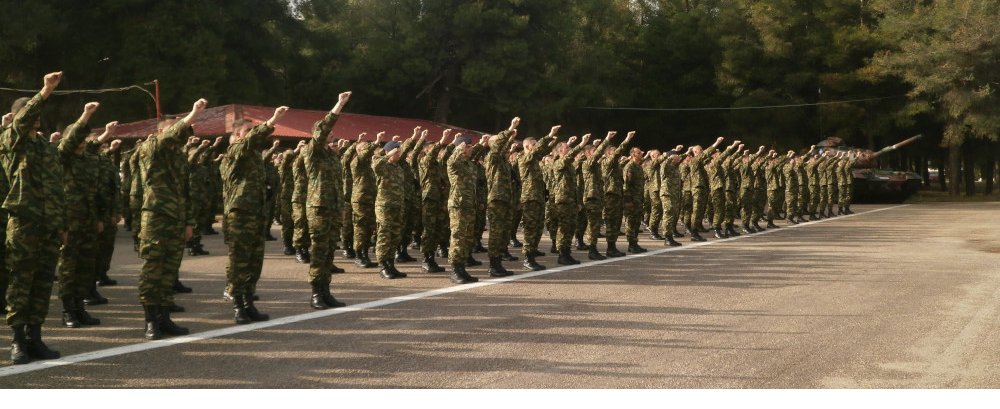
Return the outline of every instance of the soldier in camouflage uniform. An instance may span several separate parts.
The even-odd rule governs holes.
[[[507,154],[512,183],[512,195],[514,199],[515,205],[512,209],[512,215],[508,229],[510,237],[509,248],[522,248],[524,243],[517,239],[517,232],[521,224],[523,216],[523,210],[520,204],[520,200],[522,189],[522,181],[520,171],[517,165],[517,158],[519,154],[523,149],[520,142],[515,141],[511,144],[509,152]],[[507,261],[515,261],[518,259],[510,253],[508,248],[502,258]]]
[[[462,284],[479,281],[478,279],[469,275],[465,268],[465,264],[471,257],[471,253],[475,238],[475,227],[477,208],[477,195],[476,170],[472,159],[484,148],[482,144],[472,145],[470,137],[457,137],[454,143],[456,147],[447,158],[447,170],[450,186],[448,202],[451,237],[449,255],[449,261],[452,266],[452,273],[450,278],[453,283]],[[481,142],[486,140],[482,137]]]
[[[345,272],[333,264],[336,245],[340,237],[339,226],[343,219],[341,207],[343,203],[342,191],[343,183],[341,172],[343,168],[338,152],[328,142],[329,136],[343,109],[350,97],[350,91],[339,94],[337,103],[326,116],[314,125],[311,139],[302,149],[299,156],[303,163],[304,176],[308,181],[307,196],[305,203],[305,212],[307,218],[311,245],[309,271],[309,281],[312,288],[311,305],[314,309],[336,308],[346,305],[333,297],[330,292],[331,274]]]
[[[294,160],[298,152],[293,150],[286,150],[279,155],[279,163],[277,167],[281,186],[279,190],[278,205],[278,215],[281,225],[281,235],[284,255],[295,255],[296,251],[293,244],[294,224],[294,220],[292,216],[292,195],[294,188],[294,180],[292,172],[292,168],[294,164]]]
[[[685,198],[683,187],[683,177],[681,173],[682,162],[688,155],[680,153],[683,146],[679,145],[672,151],[664,154],[658,174],[660,178],[660,199],[663,209],[662,225],[660,229],[664,236],[664,244],[671,246],[680,246],[681,244],[675,240],[677,226]],[[689,147],[688,152],[692,151]]]
[[[643,169],[643,152],[638,148],[632,148],[623,171],[624,175],[623,204],[626,222],[626,238],[628,242],[627,252],[632,253],[642,253],[647,251],[638,244],[639,229],[643,216],[643,205],[646,190],[646,175]]]
[[[178,280],[178,274],[185,242],[190,239],[195,220],[190,208],[188,187],[186,183],[177,183],[188,179],[188,166],[184,150],[185,138],[193,133],[190,123],[205,108],[206,100],[200,99],[193,106],[192,110],[186,117],[171,124],[167,121],[161,122],[162,130],[143,144],[140,153],[139,166],[144,182],[144,193],[142,209],[139,254],[144,261],[139,275],[139,296],[145,312],[145,338],[158,339],[164,335],[185,335],[189,333],[187,329],[176,325],[170,318],[170,307],[174,305],[174,285]]]
[[[791,224],[798,224],[797,218],[799,214],[798,203],[799,187],[798,182],[797,169],[800,158],[793,157],[786,163],[781,170],[786,182],[784,192],[784,207],[787,221]]]
[[[757,232],[766,230],[758,223],[764,218],[767,201],[767,168],[770,152],[765,154],[762,152],[752,164],[751,168],[753,185],[751,192],[752,200],[751,226]]]
[[[9,283],[9,270],[6,264],[6,245],[0,246],[0,311],[6,312],[6,296]],[[8,218],[6,210],[0,208],[0,237],[6,242],[6,229]],[[6,172],[0,172],[0,197],[5,197],[9,191],[10,187]],[[0,122],[0,133],[5,133],[13,121],[14,113],[8,113],[2,116],[2,122]]]
[[[441,177],[441,169],[445,166],[440,159],[440,152],[449,150],[455,145],[448,145],[452,129],[445,129],[438,143],[429,145],[425,153],[419,160],[420,189],[421,201],[421,212],[423,231],[420,243],[423,256],[422,269],[428,273],[444,272],[443,268],[439,266],[435,259],[435,250],[444,244],[444,237],[448,234],[447,215],[447,192],[445,184]]]
[[[597,243],[603,219],[602,214],[604,207],[604,183],[600,163],[603,153],[617,133],[616,131],[610,131],[604,140],[599,143],[596,148],[592,145],[585,147],[585,154],[586,158],[582,163],[581,169],[583,176],[583,203],[586,226],[586,242],[589,251],[588,258],[592,260],[602,260],[606,258],[597,249]]]
[[[266,191],[264,207],[264,216],[265,222],[262,228],[262,234],[266,241],[275,241],[276,239],[271,233],[271,227],[277,214],[276,207],[281,191],[280,177],[274,159],[280,145],[280,141],[274,141],[273,145],[262,153],[264,170],[264,176]]]
[[[524,241],[522,249],[525,269],[532,271],[544,270],[545,266],[538,264],[534,258],[545,255],[538,248],[544,226],[546,202],[545,193],[546,188],[545,179],[541,165],[542,158],[550,153],[555,144],[560,125],[552,126],[549,134],[539,140],[532,138],[526,138],[523,142],[523,151],[519,153],[516,159],[516,163],[521,179],[521,186],[519,200],[524,228]]]
[[[120,189],[119,195],[121,199],[120,209],[123,213],[124,225],[127,231],[132,231],[132,219],[130,210],[130,198],[129,191],[133,174],[130,160],[135,150],[134,146],[133,149],[122,151],[119,156],[119,171],[121,176],[118,182]],[[114,285],[112,284],[101,284],[104,285]]]
[[[780,180],[785,163],[790,160],[794,154],[791,150],[787,155],[779,157],[777,153],[772,151],[768,162],[766,166],[767,196],[768,203],[767,220],[766,228],[778,228],[774,221],[778,213],[781,209],[781,204],[778,198],[784,195],[783,190],[780,185]]]
[[[380,275],[387,279],[405,278],[406,274],[399,271],[394,265],[395,257],[398,253],[405,231],[406,192],[404,186],[407,182],[405,173],[400,162],[405,150],[398,141],[393,140],[383,146],[382,154],[376,155],[372,162],[372,169],[375,173],[377,182],[375,208],[376,222],[378,226],[375,251],[376,259],[380,266]],[[414,137],[410,137],[405,142],[409,147],[413,146]]]
[[[650,237],[654,240],[663,240],[664,238],[660,233],[660,227],[664,213],[663,204],[661,200],[660,169],[663,162],[667,158],[659,150],[654,149],[647,152],[647,158],[643,166],[646,183],[645,192],[647,198],[648,216],[645,220],[650,231]]]
[[[516,117],[512,120],[508,129],[488,138],[489,150],[483,162],[487,180],[487,209],[489,225],[488,255],[490,264],[489,275],[493,277],[502,277],[512,275],[502,264],[502,258],[507,251],[507,247],[513,234],[510,230],[512,217],[512,209],[517,205],[514,193],[511,171],[511,164],[507,157],[508,151],[516,136],[516,129],[520,122],[520,118]]]
[[[608,147],[597,153],[604,155],[599,161],[604,193],[603,198],[603,219],[605,227],[605,235],[607,246],[605,254],[608,257],[621,257],[625,255],[616,248],[616,241],[620,235],[624,209],[623,201],[624,181],[621,157],[635,134],[635,131],[630,131],[623,142],[617,147]]]
[[[488,191],[486,170],[483,161],[488,150],[485,149],[477,151],[477,156],[472,157],[476,172],[476,182],[477,186],[476,193],[476,201],[479,206],[477,209],[477,216],[474,229],[475,245],[473,249],[473,253],[478,253],[487,252],[488,250],[482,243],[482,238],[487,226],[487,193]],[[473,259],[470,253],[469,259],[465,262],[469,266],[478,266],[483,264],[480,261]]]
[[[403,217],[398,248],[395,251],[395,261],[402,262],[417,261],[409,255],[407,250],[420,219],[420,195],[416,184],[415,167],[411,166],[413,157],[422,150],[426,140],[426,131],[420,133],[420,127],[415,127],[413,136],[405,141],[400,146],[400,158],[395,162],[402,173],[401,189],[403,194],[402,200],[403,209],[401,213]]]
[[[858,160],[856,155],[853,153],[844,158],[841,168],[841,174],[838,180],[840,184],[839,191],[838,214],[848,215],[855,213],[850,210],[850,206],[853,194],[853,170]]]
[[[691,151],[691,155],[689,161],[690,174],[691,182],[690,189],[692,196],[692,217],[690,229],[692,241],[706,241],[698,233],[704,230],[702,223],[705,215],[708,198],[708,188],[709,181],[706,166],[708,160],[724,138],[719,137],[714,144],[703,150],[700,145],[694,146]]]
[[[55,147],[37,134],[43,105],[60,82],[63,73],[58,72],[45,75],[43,89],[31,99],[21,98],[15,101],[11,110],[15,115],[9,126],[3,129],[0,135],[0,158],[9,187],[2,206],[8,217],[6,232],[6,259],[9,270],[9,284],[7,290],[7,324],[12,328],[11,361],[15,364],[24,364],[33,359],[55,359],[61,357],[59,353],[47,347],[41,337],[41,328],[48,311],[60,238],[65,243],[66,235],[64,224],[65,205],[60,165]]]
[[[718,239],[727,238],[729,234],[722,230],[726,215],[726,186],[728,182],[728,176],[726,164],[730,157],[742,148],[738,140],[721,152],[717,152],[713,155],[711,160],[706,166],[706,174],[708,175],[709,195],[714,211],[711,221],[715,237]]]
[[[115,165],[113,157],[120,147],[121,140],[115,140],[101,153],[102,145],[96,141],[88,143],[88,150],[92,153],[98,155],[100,163],[100,178],[98,184],[99,196],[103,198],[108,207],[103,224],[103,232],[98,235],[97,243],[96,270],[96,281],[92,283],[89,296],[83,299],[86,305],[94,305],[107,303],[107,299],[101,296],[97,290],[97,285],[116,285],[116,281],[109,278],[108,274],[110,270],[118,228],[117,226],[122,217],[122,211],[121,188],[119,184],[118,169]]]
[[[807,168],[809,158],[811,158],[815,147],[812,147],[809,154],[800,159],[797,163],[796,171],[798,178],[798,184],[799,190],[798,201],[799,215],[798,222],[806,222],[805,215],[810,214],[809,205],[811,201],[810,186],[810,181]]]
[[[356,263],[359,267],[368,268],[376,267],[378,265],[371,261],[368,255],[368,250],[371,246],[376,224],[374,209],[377,194],[375,175],[371,167],[372,157],[382,141],[381,134],[376,139],[376,143],[355,146],[356,151],[351,164],[351,172],[353,181],[351,202],[353,214],[354,228],[353,242],[356,254]]]
[[[300,141],[295,150],[296,154],[292,166],[292,170],[293,186],[291,198],[291,203],[293,223],[294,228],[293,233],[293,245],[296,251],[296,261],[308,265],[311,261],[309,250],[311,246],[310,235],[306,211],[306,203],[308,192],[308,179],[305,168],[304,159],[301,154],[302,149],[306,146],[306,141]]]
[[[688,232],[692,232],[693,210],[693,200],[691,188],[691,152],[692,148],[689,148],[682,160],[679,166],[679,172],[681,176],[682,193],[681,214],[681,219]],[[677,231],[674,231],[674,237],[685,237]],[[661,198],[663,192],[661,190]]]
[[[234,320],[236,324],[247,324],[253,321],[267,321],[269,316],[258,311],[253,303],[256,285],[261,273],[264,255],[264,238],[259,234],[267,222],[266,216],[260,212],[266,201],[265,155],[261,154],[269,142],[276,123],[289,108],[283,106],[277,108],[272,117],[263,123],[252,127],[248,120],[238,120],[233,123],[233,130],[226,153],[220,166],[223,185],[224,209],[224,240],[228,247],[227,281],[229,294],[234,302]]]
[[[132,220],[132,234],[134,251],[139,252],[139,234],[142,228],[141,223],[142,202],[144,194],[144,176],[139,166],[139,161],[141,148],[144,141],[138,140],[132,154],[129,159],[130,167],[132,174],[129,189],[129,209],[126,210],[131,214]],[[155,135],[149,135],[147,138]]]
[[[74,203],[66,211],[67,240],[61,248],[57,267],[60,281],[59,295],[63,307],[62,320],[65,327],[76,328],[86,325],[100,325],[100,320],[91,317],[84,307],[83,299],[90,295],[90,289],[96,280],[95,238],[102,231],[105,207],[104,198],[99,196],[98,185],[100,170],[96,156],[86,152],[86,139],[90,132],[87,123],[99,104],[92,102],[86,105],[84,113],[77,122],[66,128],[57,148],[63,174],[63,190],[67,203]],[[109,123],[101,136],[103,142],[114,130],[116,123]]]
[[[591,134],[585,134],[582,138],[580,144],[574,146],[575,136],[570,138],[568,142],[557,144],[556,153],[551,165],[552,189],[550,193],[555,204],[554,217],[554,223],[557,229],[555,238],[559,255],[557,263],[561,265],[571,265],[581,263],[571,256],[571,241],[577,230],[578,214],[582,213],[582,205],[580,199],[577,168],[575,163],[584,146],[588,146]]]
[[[208,255],[201,242],[203,232],[205,232],[206,214],[211,206],[211,185],[209,181],[210,175],[207,162],[212,150],[211,145],[212,141],[202,140],[199,145],[193,145],[198,141],[193,139],[189,141],[188,155],[188,180],[191,200],[189,205],[196,224],[192,229],[193,233],[191,238],[186,245],[189,256],[195,256]]]
[[[820,155],[813,155],[806,163],[806,169],[808,180],[810,195],[810,199],[808,209],[809,216],[808,220],[812,221],[819,220],[817,213],[817,210],[820,202],[820,198],[822,194],[820,181],[819,168],[825,158]]]

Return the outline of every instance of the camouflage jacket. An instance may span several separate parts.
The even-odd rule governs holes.
[[[15,115],[12,125],[0,131],[0,158],[9,188],[5,193],[5,197],[2,207],[12,216],[32,219],[41,222],[51,231],[64,230],[65,214],[65,200],[62,181],[62,171],[56,150],[45,138],[31,133],[33,126],[39,118],[45,101],[39,92]]]
[[[228,213],[233,210],[239,210],[263,216],[264,205],[266,198],[266,186],[265,163],[261,153],[271,143],[270,137],[275,129],[263,123],[252,127],[240,140],[233,143],[228,147],[220,167],[222,177],[224,212]]]
[[[342,175],[342,166],[338,153],[328,147],[329,134],[340,116],[331,112],[315,124],[310,141],[302,149],[300,155],[303,159],[303,163],[308,185],[305,203],[308,207],[324,208],[335,212],[341,208],[343,200],[341,195],[343,186]]]
[[[378,144],[372,142],[364,147],[360,145],[355,146],[356,152],[351,162],[352,190],[351,202],[362,204],[374,204],[377,196],[375,175],[371,167],[373,154],[379,148]]]
[[[575,203],[579,204],[580,197],[579,193],[580,187],[578,180],[579,176],[575,162],[576,155],[582,150],[582,143],[572,148],[564,155],[553,160],[551,165],[552,179],[552,188],[551,193],[554,197],[556,203],[563,204]]]
[[[489,149],[483,164],[486,176],[486,181],[488,195],[487,200],[490,203],[497,201],[504,203],[513,204],[517,198],[514,195],[514,189],[510,162],[507,157],[508,152],[513,139],[514,133],[510,131],[503,131],[497,135],[497,138]]]
[[[623,170],[624,176],[623,185],[623,202],[627,204],[631,204],[633,208],[642,206],[645,195],[646,176],[641,164],[636,163],[632,160],[629,160]]]
[[[371,165],[377,181],[377,194],[375,202],[375,206],[397,209],[396,212],[402,212],[406,192],[404,187],[406,175],[400,163],[404,160],[401,158],[395,162],[391,162],[388,155],[378,155],[374,157]]]
[[[440,203],[447,198],[447,193],[444,181],[442,179],[442,164],[439,158],[439,154],[445,146],[438,144],[433,144],[420,159],[419,166],[421,197],[423,201],[436,203]]]
[[[621,197],[624,192],[625,184],[624,180],[623,167],[620,159],[627,145],[626,143],[622,143],[616,148],[610,156],[602,154],[604,152],[597,152],[603,156],[600,160],[601,172],[604,185],[604,195],[615,195]]]
[[[188,181],[188,164],[184,149],[187,138],[194,133],[191,127],[182,121],[178,121],[160,133],[147,139],[142,146],[139,161],[139,167],[143,176],[143,211],[149,211],[173,218],[188,225],[195,225],[194,214],[190,210],[190,202]]]
[[[545,136],[537,141],[535,145],[534,150],[530,152],[526,150],[519,153],[517,157],[517,167],[520,173],[521,187],[521,193],[519,199],[521,203],[536,202],[541,203],[545,201],[545,196],[546,186],[543,173],[540,162],[552,149],[550,145],[556,138],[551,136]]]
[[[602,201],[604,194],[604,180],[600,161],[603,156],[604,149],[608,146],[610,139],[606,137],[597,147],[590,158],[584,159],[581,168],[583,176],[583,195],[584,201],[591,200],[595,200]]]
[[[699,155],[692,156],[689,163],[691,183],[690,187],[693,191],[696,188],[707,188],[709,185],[708,175],[706,169],[706,163],[717,148],[714,146],[710,146],[704,149]]]
[[[66,202],[73,204],[65,210],[67,228],[74,231],[92,231],[96,221],[106,219],[106,207],[98,189],[101,174],[99,161],[95,155],[88,152],[86,148],[81,152],[77,153],[78,148],[84,143],[91,130],[85,124],[78,122],[66,128],[57,148],[63,171],[63,189]]]
[[[472,159],[478,154],[477,150],[481,149],[481,145],[475,145],[471,153],[470,158],[466,158],[463,154],[461,149],[454,149],[451,153],[447,160],[447,171],[450,187],[448,202],[448,207],[469,210],[476,209],[479,204],[477,202],[477,190],[476,165]]]

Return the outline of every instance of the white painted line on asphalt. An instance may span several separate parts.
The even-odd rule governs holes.
[[[852,217],[900,208],[908,205],[896,205],[834,218],[787,226],[754,234],[696,243],[687,243],[679,247],[668,247],[643,253],[597,261],[584,262],[578,265],[560,266],[541,271],[519,274],[512,276],[453,286],[411,294],[382,299],[340,308],[324,310],[274,319],[269,321],[228,327],[185,336],[152,341],[71,355],[56,360],[38,361],[22,365],[12,365],[0,369],[0,377],[4,377],[73,364],[87,362],[122,355],[233,335],[310,320],[372,309],[380,307],[498,284],[531,278],[571,270],[663,254],[669,252],[681,251],[748,238],[757,237],[775,232],[810,226],[830,221],[842,220]]]

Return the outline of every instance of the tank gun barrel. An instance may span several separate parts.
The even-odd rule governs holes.
[[[888,146],[873,154],[870,158],[875,158],[884,154],[894,151],[911,143],[922,138],[923,134],[919,134],[904,140],[893,145]]]

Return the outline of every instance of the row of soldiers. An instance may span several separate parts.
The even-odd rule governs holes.
[[[335,139],[330,134],[351,92],[341,93],[334,108],[314,126],[312,137],[285,151],[271,138],[275,124],[289,108],[280,106],[264,124],[237,120],[227,143],[196,138],[191,124],[208,103],[198,99],[184,118],[163,118],[157,132],[120,156],[120,175],[116,175],[113,159],[121,141],[109,142],[117,123],[108,124],[100,136],[89,136],[88,122],[98,104],[87,104],[81,117],[61,134],[46,141],[38,132],[41,107],[61,80],[62,73],[47,74],[41,93],[16,102],[5,126],[0,152],[3,162],[6,227],[5,265],[11,274],[6,321],[14,330],[11,359],[16,363],[59,357],[41,341],[40,327],[46,315],[55,271],[59,274],[64,326],[71,327],[100,324],[83,307],[108,301],[97,293],[96,284],[115,284],[107,275],[116,227],[123,214],[143,263],[139,278],[139,297],[145,313],[145,338],[153,339],[190,332],[172,321],[170,313],[184,311],[174,300],[174,293],[188,291],[177,276],[185,247],[190,255],[205,255],[198,233],[210,231],[221,200],[224,238],[229,248],[225,297],[233,303],[234,322],[242,324],[270,319],[255,307],[265,244],[273,220],[280,222],[285,253],[308,265],[312,309],[344,307],[330,292],[331,275],[345,271],[333,263],[336,248],[362,268],[377,268],[386,280],[406,277],[395,263],[415,261],[407,252],[411,243],[422,252],[424,272],[444,272],[435,257],[448,259],[451,281],[460,284],[478,281],[465,268],[479,265],[472,252],[488,252],[490,277],[511,276],[502,262],[519,260],[509,250],[520,246],[525,269],[536,271],[547,268],[537,262],[542,234],[547,230],[559,265],[579,264],[571,253],[572,240],[594,260],[625,256],[616,246],[624,224],[629,253],[645,252],[638,244],[640,225],[646,223],[653,237],[675,246],[681,220],[694,241],[701,241],[706,216],[719,238],[735,234],[734,219],[741,216],[745,233],[761,230],[761,219],[773,227],[780,216],[794,223],[831,215],[834,202],[840,213],[849,213],[851,157],[833,153],[797,155],[745,150],[739,140],[721,150],[722,137],[709,147],[675,148],[667,153],[628,148],[636,133],[631,132],[618,144],[614,130],[598,141],[587,135],[560,140],[556,125],[542,138],[518,138],[519,118],[514,118],[507,129],[477,140],[446,129],[435,143],[418,127],[409,138],[361,135],[355,140]],[[603,254],[597,248],[601,236],[607,244]],[[521,226],[523,243],[515,235]],[[481,238],[489,231],[485,248]]]

